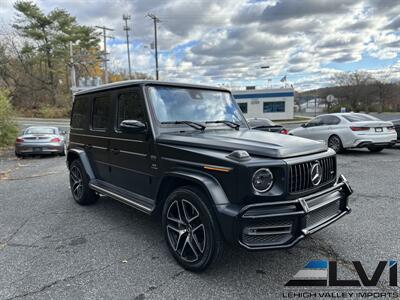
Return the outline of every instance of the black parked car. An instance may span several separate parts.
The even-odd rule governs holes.
[[[270,120],[266,118],[250,118],[247,120],[251,129],[273,132],[284,134],[288,134],[288,130],[282,126],[274,123]]]
[[[395,120],[391,121],[394,125],[395,129],[397,133],[397,140],[400,141],[400,118],[399,120]]]
[[[67,162],[70,173],[70,186],[75,201],[82,205],[91,204],[97,201],[100,194],[108,196],[149,214],[160,212],[163,232],[169,249],[179,264],[192,271],[201,271],[221,257],[225,242],[236,243],[250,250],[281,249],[291,247],[305,237],[332,223],[350,212],[348,197],[352,192],[345,178],[337,173],[335,152],[322,143],[306,139],[260,131],[251,130],[229,91],[222,88],[154,81],[127,81],[103,86],[76,93],[74,101],[71,122],[70,142],[68,147]]]

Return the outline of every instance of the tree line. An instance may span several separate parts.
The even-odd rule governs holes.
[[[341,107],[345,107],[347,111],[381,112],[400,111],[400,81],[393,79],[393,73],[387,72],[381,75],[379,79],[374,77],[371,73],[363,71],[355,71],[353,72],[346,72],[336,73],[331,79],[332,86],[328,87],[301,93],[301,97],[321,98],[326,99],[327,95],[332,95],[338,100],[337,103],[327,103],[329,112],[339,112]]]
[[[53,108],[65,109],[66,114],[71,105],[70,50],[71,42],[76,78],[87,77],[103,77],[103,70],[101,64],[100,33],[93,27],[79,24],[74,16],[70,15],[66,10],[57,8],[46,14],[38,5],[28,1],[18,1],[13,5],[16,13],[11,29],[6,32],[1,33],[0,44],[0,86],[9,90],[13,105],[18,109],[22,109],[26,111]],[[128,79],[125,72],[109,72],[110,82]],[[135,74],[140,77],[147,77],[143,74]]]

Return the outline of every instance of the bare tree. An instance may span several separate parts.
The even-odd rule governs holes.
[[[368,87],[374,80],[370,74],[366,72],[357,71],[348,73],[344,72],[335,74],[332,81],[333,81],[334,85],[341,87],[341,96],[349,103],[353,110],[358,110],[365,106],[368,109],[371,98],[368,92],[369,88]]]

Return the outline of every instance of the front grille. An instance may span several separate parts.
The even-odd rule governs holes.
[[[321,208],[311,212],[307,215],[306,227],[313,227],[319,223],[323,221],[326,221],[331,218],[337,215],[341,212],[340,206],[340,202],[341,201],[337,200]]]
[[[295,164],[290,166],[289,173],[289,193],[299,193],[304,192],[311,189],[317,188],[317,186],[314,186],[311,181],[311,169],[313,165],[317,162],[319,162],[321,166],[322,176],[321,182],[317,185],[320,186],[332,181],[336,178],[336,160],[335,156],[330,156],[332,157],[328,157],[306,162]]]

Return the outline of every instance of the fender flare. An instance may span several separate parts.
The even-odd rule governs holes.
[[[87,155],[85,151],[81,149],[69,149],[67,155],[67,163],[69,167],[70,156],[74,155],[78,156],[85,170],[85,171],[89,178],[91,180],[95,179],[95,176],[93,170],[91,166]]]
[[[164,181],[166,179],[173,177],[190,181],[202,187],[208,195],[212,201],[215,206],[231,204],[227,197],[223,189],[217,180],[211,176],[200,172],[184,170],[177,170],[169,172],[165,173],[159,184],[157,192],[157,198],[159,194]]]

